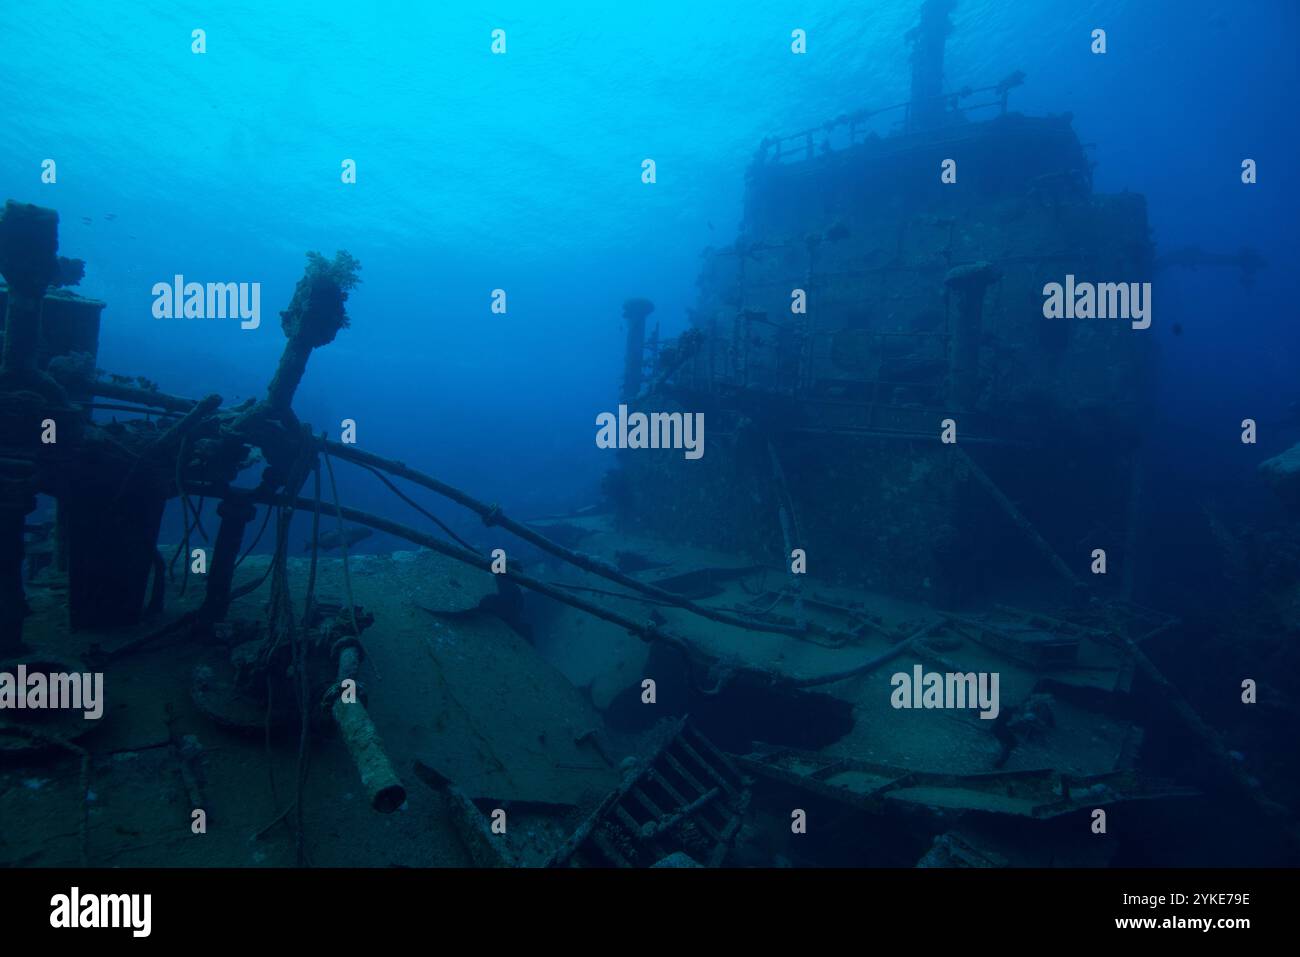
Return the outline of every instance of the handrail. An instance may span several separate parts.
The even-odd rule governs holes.
[[[966,111],[999,107],[1001,113],[1005,113],[1010,90],[1024,83],[1024,74],[1017,70],[996,84],[975,88],[965,87],[931,98],[907,101],[873,109],[861,109],[838,116],[820,125],[782,136],[774,135],[766,137],[760,142],[756,155],[757,162],[783,162],[788,157],[811,159],[815,154],[814,138],[818,133],[826,135],[822,148],[829,150],[830,134],[846,124],[849,128],[849,146],[857,143],[860,124],[885,114],[900,110],[908,110],[916,104],[940,101],[949,103],[954,111],[961,109],[960,101],[981,93],[997,93],[998,99],[965,107]],[[784,150],[783,145],[802,140],[802,148],[791,151]]]

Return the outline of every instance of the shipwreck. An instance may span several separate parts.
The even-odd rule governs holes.
[[[1025,116],[1010,109],[1019,72],[982,87],[944,88],[948,3],[928,0],[912,34],[912,98],[762,140],[745,177],[744,220],[735,242],[703,253],[697,306],[680,336],[659,336],[649,298],[628,299],[620,407],[708,420],[707,455],[614,444],[602,502],[575,514],[524,521],[399,460],[332,438],[295,415],[292,400],[313,353],[345,330],[360,263],[313,253],[281,318],[284,350],[264,396],[241,403],[165,394],[147,380],[97,369],[102,303],[75,295],[83,264],[59,256],[56,212],[9,201],[0,220],[0,304],[5,317],[0,387],[0,661],[108,675],[109,711],[93,735],[83,721],[0,717],[0,772],[60,761],[71,784],[40,808],[78,821],[56,842],[0,842],[7,861],[153,862],[178,853],[195,863],[323,862],[529,866],[687,866],[802,861],[790,840],[792,811],[866,862],[957,866],[1097,862],[1116,852],[1089,839],[1091,812],[1196,799],[1197,784],[1146,773],[1131,688],[1155,688],[1161,711],[1201,744],[1211,772],[1271,820],[1286,820],[1145,650],[1178,619],[1133,602],[1141,572],[1142,398],[1151,378],[1150,339],[1127,324],[1045,320],[1042,288],[1072,275],[1148,283],[1158,268],[1141,195],[1094,192],[1089,157],[1067,116]],[[997,712],[892,708],[891,671],[999,675]],[[335,468],[367,469],[417,516],[402,522],[339,501]],[[461,536],[413,496],[434,497],[480,518],[491,547]],[[385,556],[350,556],[354,526],[391,533],[419,549]],[[289,527],[297,520],[342,549],[289,555]],[[10,821],[39,814],[22,787],[0,789],[0,809]],[[194,850],[192,820],[198,811],[234,839]],[[269,768],[269,807],[249,810],[249,764]],[[183,541],[158,542],[168,501],[184,513]],[[305,833],[319,819],[350,840],[312,845]],[[165,799],[131,789],[161,774],[173,783]],[[279,859],[246,847],[294,834]],[[1090,573],[1095,548],[1112,554],[1113,574]],[[30,522],[39,500],[55,504],[48,526]],[[1041,509],[1044,488],[1071,509]],[[490,550],[526,554],[500,568]]]

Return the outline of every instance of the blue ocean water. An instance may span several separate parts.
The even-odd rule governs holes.
[[[6,196],[59,209],[62,252],[89,262],[80,293],[106,300],[100,366],[155,379],[165,391],[239,398],[260,394],[283,345],[274,314],[287,303],[307,250],[349,249],[364,265],[349,307],[353,326],[313,357],[295,406],[303,419],[335,432],[345,416],[358,420],[361,441],[528,513],[592,499],[603,461],[592,443],[593,415],[611,406],[621,370],[620,303],[630,295],[650,297],[665,336],[685,328],[701,249],[733,242],[740,221],[744,169],[763,135],[804,129],[849,110],[907,100],[909,71],[904,35],[916,19],[916,2],[541,3],[86,3],[40,1],[6,5],[0,87],[5,127],[0,173]],[[946,61],[947,86],[992,84],[1016,68],[1028,75],[1011,106],[1030,114],[1069,112],[1095,160],[1096,190],[1144,193],[1159,250],[1191,244],[1226,252],[1253,245],[1270,264],[1250,290],[1192,271],[1161,285],[1160,321],[1181,323],[1182,337],[1163,336],[1160,406],[1152,409],[1173,472],[1213,493],[1254,465],[1209,456],[1218,436],[1248,414],[1266,420],[1295,398],[1294,224],[1300,211],[1294,179],[1297,6],[1289,0],[1102,2],[963,0],[956,8]],[[151,317],[151,285],[179,273],[198,281],[261,281],[265,322],[254,332],[229,323],[165,322]],[[1259,186],[1241,189],[1238,163],[1248,155],[1260,163]],[[1087,36],[1098,25],[1109,32],[1108,54],[1091,55]],[[807,30],[808,54],[790,55],[791,29]],[[345,491],[362,505],[373,491],[364,476]],[[40,183],[42,159],[57,159],[58,184]],[[508,54],[491,55],[491,30],[506,30]],[[508,314],[490,312],[491,290],[507,290]],[[640,183],[641,161],[656,160],[658,183]],[[340,162],[355,159],[357,183],[340,183]],[[206,30],[207,53],[191,53],[192,29]],[[1262,445],[1283,448],[1285,437],[1270,431]]]

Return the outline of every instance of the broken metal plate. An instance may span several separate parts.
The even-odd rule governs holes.
[[[876,810],[885,802],[912,804],[934,809],[972,811],[1043,819],[1055,817],[1087,807],[1097,807],[1133,800],[1172,799],[1196,796],[1199,791],[1125,770],[1080,777],[1067,776],[1051,769],[960,775],[929,773],[847,759],[824,758],[814,753],[787,750],[767,753],[757,752],[738,759],[742,768],[841,802]]]

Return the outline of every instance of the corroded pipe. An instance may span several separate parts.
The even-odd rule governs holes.
[[[642,369],[644,354],[644,344],[646,319],[654,310],[653,302],[642,298],[634,298],[623,302],[623,316],[627,323],[627,335],[625,349],[625,362],[621,398],[624,403],[628,403],[639,395],[642,383]]]
[[[332,704],[331,711],[368,795],[372,808],[383,813],[392,813],[406,802],[406,791],[396,774],[384,750],[377,731],[363,703],[358,699],[346,703],[340,692]],[[359,644],[354,641],[343,644],[339,654],[337,675],[340,686],[346,680],[357,682],[360,667],[361,653]]]
[[[280,362],[268,390],[268,405],[278,414],[288,413],[313,349],[331,343],[339,331],[347,327],[349,320],[344,308],[351,288],[359,281],[356,275],[359,265],[346,251],[340,251],[332,262],[317,253],[308,253],[308,266],[297,284],[290,304],[281,314],[281,324],[287,340]]]
[[[240,498],[232,496],[218,504],[217,512],[221,519],[214,547],[212,563],[208,575],[203,612],[205,620],[216,622],[224,620],[231,602],[231,585],[246,526],[256,514],[255,506]]]

